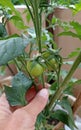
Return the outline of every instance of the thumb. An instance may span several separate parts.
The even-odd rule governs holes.
[[[48,98],[48,90],[47,89],[43,89],[39,91],[36,96],[28,105],[24,107],[24,111],[25,110],[30,113],[30,114],[35,116],[36,117],[44,108],[47,102]]]

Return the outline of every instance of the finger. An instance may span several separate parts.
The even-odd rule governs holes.
[[[1,95],[3,96],[0,97],[0,106],[3,106],[9,108],[10,107],[8,101],[7,101],[5,93]]]
[[[9,115],[11,114],[10,107],[8,102],[6,98],[6,95],[4,93],[0,98],[0,119],[3,118],[4,118]],[[1,115],[2,115],[2,116],[1,117]]]
[[[46,89],[50,88],[51,85],[47,83],[45,83],[45,88],[48,88]]]
[[[37,116],[44,108],[47,102],[48,98],[48,90],[47,89],[44,89],[40,90],[36,96],[29,104],[30,105],[25,106],[24,109],[25,110],[31,114],[32,115]]]

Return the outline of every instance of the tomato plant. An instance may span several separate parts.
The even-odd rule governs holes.
[[[16,65],[18,72],[13,78],[11,85],[13,87],[9,87],[5,86],[5,92],[10,105],[15,106],[24,106],[34,98],[37,93],[41,88],[45,87],[45,82],[49,81],[47,80],[50,74],[51,75],[49,79],[52,79],[53,83],[52,85],[51,83],[52,89],[51,88],[50,91],[49,102],[48,100],[47,106],[43,112],[42,111],[43,118],[41,118],[41,124],[39,119],[37,123],[40,127],[38,128],[37,126],[36,130],[40,130],[44,129],[48,130],[52,128],[47,124],[45,123],[48,123],[48,119],[51,115],[54,120],[54,115],[56,115],[56,118],[59,117],[59,120],[62,121],[67,124],[73,129],[74,125],[72,128],[71,124],[73,124],[73,122],[71,123],[72,118],[71,117],[72,114],[69,108],[68,112],[64,111],[57,111],[55,114],[54,108],[58,102],[58,98],[59,100],[59,104],[63,104],[61,102],[61,97],[63,94],[66,87],[74,72],[80,63],[81,61],[81,51],[79,54],[74,63],[72,67],[65,78],[60,83],[62,59],[59,53],[59,49],[54,45],[55,43],[52,35],[48,32],[47,28],[42,29],[43,26],[42,21],[42,14],[46,12],[47,14],[51,7],[51,2],[47,3],[49,2],[46,0],[24,0],[25,5],[27,6],[27,10],[25,10],[27,18],[30,19],[30,17],[33,24],[33,28],[32,29],[27,26],[23,25],[24,21],[21,18],[19,12],[16,11],[12,3],[8,0],[0,0],[0,5],[2,1],[5,7],[5,5],[10,6],[7,8],[11,8],[13,12],[12,11],[11,17],[14,13],[14,16],[11,18],[17,18],[12,20],[21,28],[23,28],[23,32],[26,32],[26,34],[23,34],[23,38],[22,36],[15,35],[8,37],[4,39],[5,40],[1,39],[0,50],[1,48],[0,55],[0,66],[2,65],[6,65],[13,62]],[[81,41],[81,39],[79,35],[78,36],[79,30],[80,29],[77,30],[76,27],[80,28],[80,24],[77,24],[77,26],[74,25],[77,23],[73,23],[74,27],[76,30],[77,35],[73,33],[70,32],[66,33],[72,35],[75,37],[79,37]],[[65,99],[63,108],[65,107],[67,110],[67,105]],[[36,52],[39,56],[38,57],[32,52]],[[26,52],[26,48],[29,43],[29,45],[27,50]],[[55,22],[55,19],[53,19],[52,22]],[[44,65],[46,67],[46,71],[44,67]],[[66,121],[65,118],[61,118],[62,117],[66,117]],[[16,19],[17,23],[15,21]],[[50,27],[52,27],[51,24]],[[70,119],[69,121],[67,120]]]

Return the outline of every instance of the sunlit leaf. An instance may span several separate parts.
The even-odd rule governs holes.
[[[79,36],[80,34],[81,36],[81,29],[80,31],[81,25],[79,22],[73,21],[71,22],[70,23],[70,24]]]
[[[75,4],[75,9],[74,7],[73,14],[75,15],[79,12],[81,11],[81,2],[77,3],[79,4]]]

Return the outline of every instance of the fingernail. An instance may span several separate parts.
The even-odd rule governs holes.
[[[48,90],[46,89],[42,89],[41,91],[40,89],[39,95],[45,98],[48,96]]]

